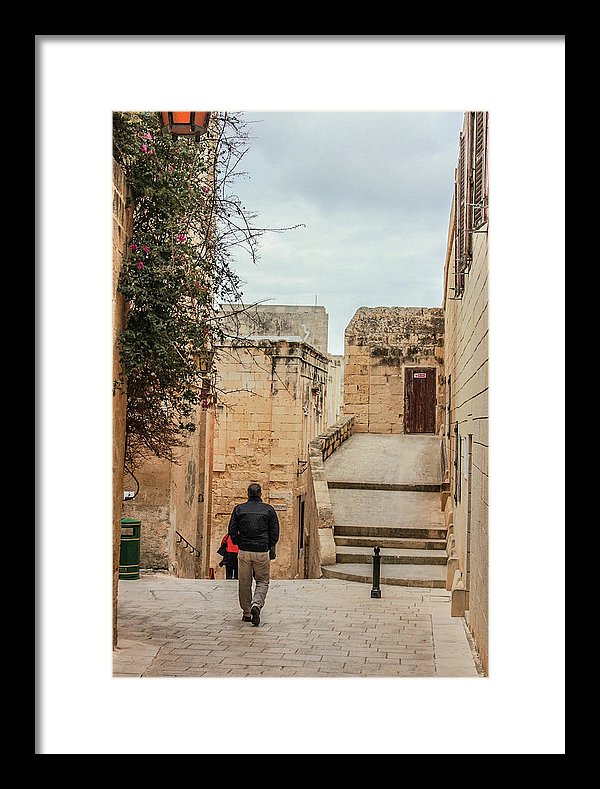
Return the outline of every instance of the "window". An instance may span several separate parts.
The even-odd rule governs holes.
[[[451,432],[451,375],[449,375],[447,379],[446,400],[445,427],[445,433],[448,438],[450,438]]]
[[[463,293],[465,281],[465,273],[469,270],[471,262],[471,213],[470,209],[471,197],[471,185],[470,172],[472,129],[472,113],[466,113],[462,131],[460,135],[459,154],[455,180],[455,209],[456,213],[455,230],[455,297],[460,297]]]
[[[468,479],[469,471],[469,440],[466,436],[461,439],[461,466],[463,478],[466,480]]]
[[[457,421],[454,426],[454,459],[453,463],[454,467],[454,498],[455,504],[459,502],[461,494],[461,445],[458,425]]]
[[[487,135],[488,113],[484,112],[475,112],[474,117],[474,141],[473,184],[473,230],[477,230],[487,222],[488,200],[487,146]]]
[[[488,112],[470,112],[466,113],[459,143],[459,154],[455,177],[455,231],[454,246],[455,254],[454,277],[454,298],[461,298],[465,285],[465,276],[471,268],[473,249],[473,233],[478,231],[488,220],[488,171],[487,162]]]
[[[298,549],[299,553],[303,550],[304,546],[305,509],[305,499],[302,495],[299,499],[299,512],[298,510],[299,518],[298,543]]]

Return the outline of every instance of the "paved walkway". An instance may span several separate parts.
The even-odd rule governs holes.
[[[401,484],[440,484],[440,437],[432,435],[382,434],[354,433],[324,462],[325,473],[328,481]]]
[[[446,589],[446,529],[440,505],[440,437],[431,435],[383,434],[353,433],[324,463],[324,473],[327,480],[335,528],[336,562],[322,567],[324,578],[370,583],[373,571],[372,558],[374,545],[382,547],[381,584]]]
[[[442,589],[383,586],[381,599],[371,598],[368,584],[333,579],[272,581],[259,628],[241,621],[236,581],[174,578],[167,573],[142,572],[138,580],[119,581],[118,644],[113,653],[113,676],[117,677],[481,677],[463,619],[450,616],[450,593]]]

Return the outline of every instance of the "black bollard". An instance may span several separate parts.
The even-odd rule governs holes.
[[[371,593],[371,598],[381,598],[380,579],[380,563],[381,559],[380,554],[380,547],[374,547],[373,566],[373,579]]]

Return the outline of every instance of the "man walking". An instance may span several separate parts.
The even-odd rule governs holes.
[[[238,545],[238,591],[243,621],[251,621],[254,627],[260,624],[260,612],[265,603],[270,579],[270,552],[279,540],[279,524],[276,512],[272,506],[261,500],[261,486],[257,483],[251,483],[247,488],[248,500],[234,507],[228,527],[228,533],[234,544]],[[256,582],[253,593],[252,589],[253,574]]]

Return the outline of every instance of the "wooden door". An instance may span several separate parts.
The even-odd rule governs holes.
[[[436,368],[414,367],[416,368],[405,368],[404,399],[404,433],[435,433],[436,419]]]

